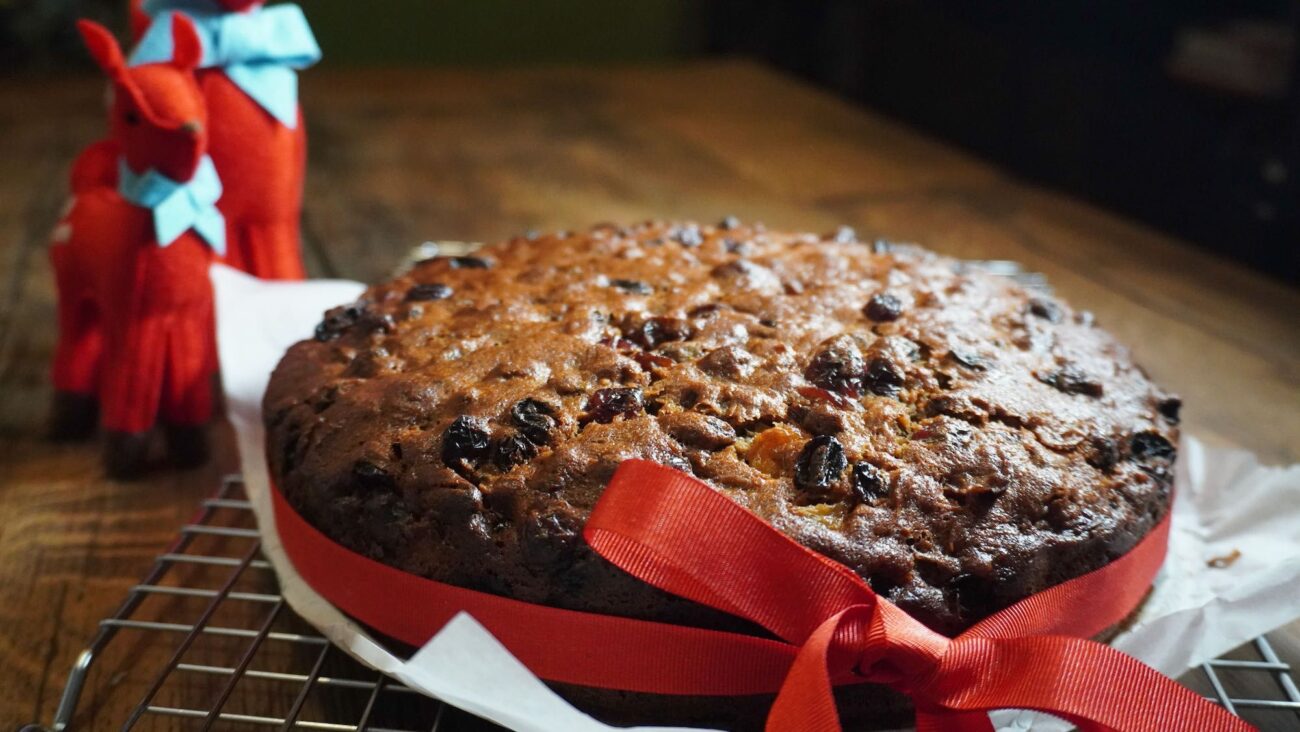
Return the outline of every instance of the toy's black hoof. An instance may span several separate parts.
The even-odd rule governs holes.
[[[207,438],[206,428],[202,426],[178,426],[170,425],[165,427],[165,436],[168,458],[173,466],[181,468],[194,468],[207,462],[210,454],[209,444]]]
[[[119,480],[129,480],[141,477],[148,470],[149,432],[129,433],[114,431],[109,431],[106,436],[104,455],[104,466],[109,477]]]
[[[57,441],[78,441],[90,438],[96,431],[98,419],[98,403],[94,396],[60,391],[56,391],[51,406],[49,433],[50,438]]]

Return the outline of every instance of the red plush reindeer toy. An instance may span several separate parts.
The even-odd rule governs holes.
[[[263,0],[132,0],[132,27],[138,42],[130,57],[130,64],[153,62],[170,57],[170,17],[181,11],[194,21],[204,50],[196,75],[210,115],[210,155],[228,191],[218,205],[226,218],[229,244],[226,263],[259,277],[273,279],[300,279],[305,276],[300,247],[300,220],[306,157],[306,139],[297,93],[297,70],[313,64],[321,55],[301,8],[289,2],[263,7]]]
[[[167,61],[128,67],[115,39],[103,27],[84,20],[78,24],[88,50],[112,82],[109,138],[87,148],[74,166],[71,209],[57,227],[51,251],[59,297],[59,339],[53,367],[55,435],[63,438],[85,437],[94,431],[96,414],[107,433],[106,468],[114,477],[133,477],[146,467],[150,431],[159,419],[164,424],[169,456],[178,464],[193,465],[207,458],[203,427],[212,412],[212,382],[216,367],[212,292],[207,269],[225,246],[225,224],[216,204],[223,190],[207,151],[207,113],[193,72],[201,60],[200,40],[187,17],[172,17],[173,52]],[[101,173],[107,160],[117,167],[109,183]]]

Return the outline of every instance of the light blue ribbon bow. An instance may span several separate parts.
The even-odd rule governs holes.
[[[224,255],[226,250],[226,232],[224,215],[214,205],[223,192],[221,182],[210,157],[205,155],[201,160],[193,177],[184,183],[171,179],[152,168],[141,174],[133,173],[123,158],[119,160],[119,192],[127,201],[151,210],[157,242],[160,247],[166,247],[191,228],[219,255]]]
[[[297,126],[298,84],[296,70],[308,67],[320,59],[321,52],[300,7],[289,2],[238,13],[227,12],[214,0],[146,0],[142,7],[154,19],[128,60],[131,65],[164,62],[172,58],[172,12],[183,12],[193,20],[203,47],[202,68],[222,68],[227,76],[253,100],[288,128]]]

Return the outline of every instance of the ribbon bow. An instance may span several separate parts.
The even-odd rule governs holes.
[[[222,193],[222,186],[210,156],[205,155],[200,161],[192,178],[184,182],[178,182],[151,168],[141,175],[133,172],[123,159],[119,159],[119,175],[118,192],[129,202],[151,210],[157,243],[161,247],[168,246],[189,229],[194,229],[218,255],[224,255],[226,248],[225,219],[215,205]]]
[[[910,696],[917,710],[917,730],[992,731],[987,711],[1004,708],[1032,709],[1060,716],[1086,731],[1249,730],[1249,725],[1135,659],[1087,638],[1116,623],[1142,599],[1164,551],[1132,551],[1101,570],[1035,595],[991,617],[953,639],[934,632],[876,593],[851,570],[790,540],[762,520],[691,476],[648,461],[633,460],[622,463],[595,507],[584,532],[587,542],[604,558],[651,585],[757,623],[799,649],[769,715],[767,730],[838,732],[840,725],[832,691],[834,684],[882,683]],[[1164,522],[1142,542],[1167,542],[1168,522]]]
[[[232,81],[261,107],[287,127],[294,128],[298,121],[297,69],[306,68],[320,59],[321,51],[300,7],[289,2],[239,13],[228,13],[213,0],[149,0],[143,7],[155,19],[130,55],[130,65],[138,65],[166,61],[172,57],[171,16],[172,12],[184,12],[192,18],[203,46],[202,68],[221,68]]]

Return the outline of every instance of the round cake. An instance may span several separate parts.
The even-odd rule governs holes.
[[[328,536],[367,557],[434,580],[551,606],[714,628],[747,629],[738,620],[644,585],[593,554],[580,537],[584,521],[620,461],[640,457],[690,472],[795,540],[853,569],[881,594],[936,631],[952,635],[1020,599],[1108,563],[1134,546],[1168,511],[1180,400],[1158,388],[1088,313],[917,247],[858,241],[848,228],[827,236],[781,233],[727,219],[715,226],[658,222],[512,239],[461,257],[434,257],[325,315],[313,338],[292,346],[272,376],[264,404],[270,472],[290,504]]]

